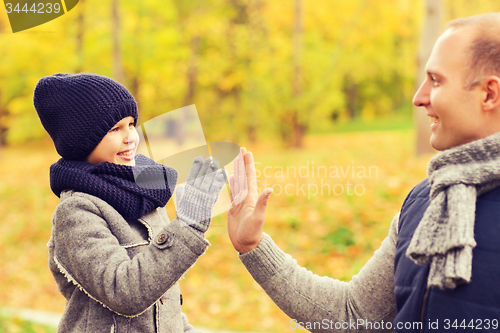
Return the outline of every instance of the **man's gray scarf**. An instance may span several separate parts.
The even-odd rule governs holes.
[[[500,185],[500,132],[488,137],[446,150],[435,155],[429,162],[427,173],[431,185],[430,198],[430,204],[416,229],[406,253],[406,255],[418,264],[431,263],[427,285],[454,289],[458,284],[470,282],[472,267],[472,251],[476,244],[474,237],[474,231],[476,200],[478,196]]]

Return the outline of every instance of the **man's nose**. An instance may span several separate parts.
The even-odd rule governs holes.
[[[428,83],[426,79],[419,88],[415,94],[413,100],[413,104],[418,107],[424,107],[430,103],[430,91],[428,88]]]

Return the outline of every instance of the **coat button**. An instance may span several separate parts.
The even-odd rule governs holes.
[[[168,237],[169,236],[165,233],[162,233],[158,235],[157,240],[157,244],[159,245],[163,244],[167,241]]]

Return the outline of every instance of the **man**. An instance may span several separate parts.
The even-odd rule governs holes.
[[[292,318],[290,328],[298,328],[298,324],[313,332],[360,332],[364,331],[425,332],[461,331],[469,332],[498,330],[500,317],[500,188],[500,77],[500,13],[491,13],[452,21],[437,41],[426,66],[427,77],[414,97],[414,104],[425,108],[432,121],[430,142],[434,148],[441,151],[429,161],[428,177],[412,190],[392,222],[388,236],[374,255],[349,283],[315,275],[300,266],[274,244],[270,236],[262,233],[266,208],[272,189],[267,189],[258,197],[253,156],[243,148],[235,161],[235,173],[230,182],[234,203],[228,215],[229,236],[242,261],[254,278],[280,308]]]

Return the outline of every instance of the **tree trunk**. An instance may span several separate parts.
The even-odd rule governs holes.
[[[200,36],[193,36],[190,41],[190,56],[189,63],[186,75],[187,81],[187,89],[186,94],[184,98],[184,106],[187,106],[193,104],[196,90],[196,86],[198,73],[198,59],[200,40]],[[183,113],[182,116],[183,118],[177,121],[176,135],[176,141],[178,145],[183,145],[185,137],[185,133],[184,126],[190,119],[188,119],[188,113]]]
[[[123,72],[121,56],[120,47],[120,40],[119,36],[120,28],[120,20],[118,10],[119,5],[118,0],[112,0],[112,30],[113,52],[113,61],[114,79],[119,82],[123,84]]]
[[[249,61],[246,68],[247,73],[246,84],[248,86],[246,98],[254,99],[258,98],[256,94],[257,86],[256,80],[251,73],[251,68],[252,64],[256,59],[262,46],[262,41],[266,40],[265,31],[262,15],[262,0],[250,0],[244,9],[248,14],[247,15],[248,28],[251,33],[249,35]],[[251,144],[256,143],[258,138],[258,128],[262,115],[260,112],[254,112],[253,108],[246,103],[245,107],[246,125],[246,130],[247,136]],[[243,95],[240,91],[239,95]],[[242,88],[239,89],[241,92]]]
[[[343,89],[347,100],[346,104],[350,120],[352,120],[356,118],[358,114],[358,100],[359,96],[358,90],[358,86],[348,74],[344,79]]]
[[[303,140],[307,129],[305,125],[300,124],[297,118],[297,114],[294,114],[292,119],[294,127],[293,126],[294,140],[293,145],[294,147],[299,148],[303,147]]]
[[[134,98],[140,110],[139,88],[140,88],[140,80],[137,74],[131,80],[130,90],[132,95]]]
[[[6,109],[1,103],[1,90],[0,92],[0,148],[6,144],[7,127],[3,125],[8,115],[8,113]]]
[[[75,72],[82,72],[83,70],[83,50],[84,28],[84,8],[83,4],[84,0],[80,0],[80,4],[76,21],[77,21],[76,44],[76,52],[78,60],[78,63]]]
[[[420,50],[418,56],[418,72],[416,85],[416,89],[418,89],[426,77],[425,68],[426,63],[431,53],[434,44],[438,37],[439,37],[442,25],[442,0],[426,0],[426,13],[424,26],[422,32]],[[420,107],[414,107],[414,117],[417,129],[416,134],[416,154],[420,155],[428,153],[433,153],[434,151],[429,142],[429,139],[431,134],[429,121],[424,108]]]
[[[302,78],[301,63],[302,41],[302,17],[303,13],[302,6],[302,0],[295,0],[294,32],[293,35],[293,68],[294,66],[293,75],[293,98],[295,101],[299,100],[302,92]],[[301,110],[296,108],[292,112],[293,142],[293,146],[297,148],[301,148],[303,144],[303,138],[306,128],[300,121],[298,114]]]
[[[191,38],[190,45],[190,56],[189,65],[187,73],[187,78],[188,86],[186,94],[184,100],[184,104],[185,106],[193,104],[194,98],[197,79],[198,69],[197,63],[199,50],[200,38],[199,36],[195,36]]]

